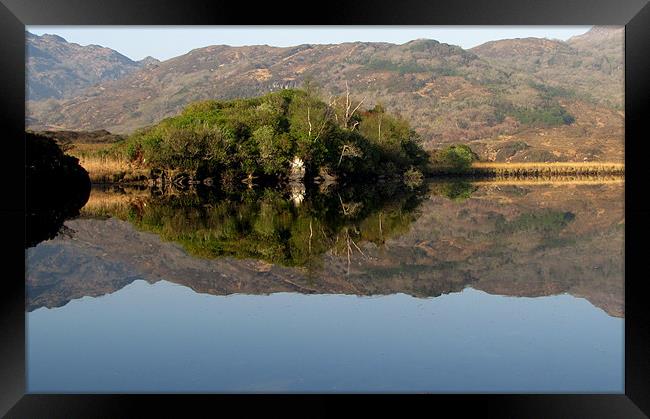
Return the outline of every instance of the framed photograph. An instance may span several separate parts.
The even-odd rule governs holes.
[[[188,405],[210,408],[225,402],[241,407],[241,394],[266,398],[261,403],[294,402],[280,395],[293,395],[335,413],[322,395],[365,395],[359,401],[383,409],[400,409],[395,395],[418,394],[421,404],[498,417],[647,417],[650,413],[650,333],[643,260],[650,207],[642,200],[646,177],[650,7],[645,1],[605,2],[518,1],[390,4],[386,2],[310,5],[69,1],[1,1],[2,99],[6,134],[9,192],[1,207],[8,245],[0,325],[2,340],[0,413],[9,417],[123,417],[154,406],[167,416],[185,414]]]

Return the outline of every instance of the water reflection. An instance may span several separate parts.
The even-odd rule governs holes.
[[[308,199],[297,199],[295,189],[283,190],[268,188],[249,189],[233,195],[221,194],[212,189],[196,191],[192,193],[168,194],[130,201],[128,205],[110,210],[104,214],[129,222],[138,229],[155,233],[165,240],[180,243],[189,254],[205,258],[228,257],[257,259],[282,266],[310,267],[322,259],[318,257],[328,251],[364,254],[358,245],[368,242],[377,244],[406,230],[415,219],[415,210],[424,196],[419,192],[402,189],[398,184],[383,188],[362,187],[342,189],[328,194],[315,193]]]
[[[197,292],[217,295],[278,293],[379,295],[403,293],[418,297],[430,297],[460,291],[468,286],[494,294],[518,296],[540,296],[567,293],[584,298],[613,316],[623,316],[623,241],[624,221],[622,181],[602,183],[580,182],[553,184],[523,184],[451,182],[434,182],[415,192],[392,183],[323,192],[307,190],[297,203],[294,190],[253,188],[234,194],[215,193],[211,188],[188,193],[160,194],[150,190],[94,190],[80,217],[65,224],[73,233],[45,242],[27,252],[27,306],[30,311],[40,307],[59,307],[76,298],[109,294],[140,278],[152,283],[164,279],[190,288]]]

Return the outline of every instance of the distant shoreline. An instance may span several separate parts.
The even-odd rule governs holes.
[[[487,178],[547,178],[580,177],[584,178],[593,177],[623,177],[625,173],[625,167],[624,163],[605,162],[515,162],[511,163],[503,162],[490,162],[480,161],[472,163],[471,167],[462,173],[454,173],[448,172],[443,168],[434,169],[431,173],[432,177],[450,175],[464,177]]]

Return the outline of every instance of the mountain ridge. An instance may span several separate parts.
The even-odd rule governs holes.
[[[80,92],[84,89],[98,82],[118,79],[133,71],[138,70],[157,60],[152,57],[148,57],[140,61],[135,61],[112,49],[94,44],[84,46],[66,41],[63,37],[51,34],[45,34],[41,36],[26,32],[27,61],[26,66],[27,70],[26,91],[28,100],[37,100],[54,98],[59,99],[70,97]]]
[[[593,30],[565,42],[538,38],[492,41],[468,50],[433,40],[420,39],[401,44],[365,42],[351,42],[339,44],[303,44],[291,47],[213,45],[194,49],[185,54],[131,72],[116,80],[104,80],[67,99],[27,102],[28,127],[36,129],[65,129],[88,130],[103,129],[122,134],[128,133],[180,112],[188,103],[199,100],[258,96],[271,91],[302,86],[307,82],[317,85],[323,96],[342,94],[348,82],[352,94],[365,100],[364,105],[383,104],[389,111],[406,117],[421,136],[427,148],[432,149],[453,142],[474,145],[486,156],[521,134],[528,151],[517,151],[507,159],[520,162],[532,159],[551,161],[623,160],[623,116],[622,112],[623,66],[611,59],[622,36],[620,29]],[[577,123],[541,128],[525,121],[561,111],[570,113],[588,108],[587,114],[576,115]],[[578,148],[566,149],[560,140],[565,137],[574,138]],[[604,57],[594,47],[603,38],[608,42]],[[522,42],[538,46],[515,53]],[[557,139],[548,144],[549,137],[540,134],[550,130]],[[582,146],[577,136],[585,137],[590,146]]]

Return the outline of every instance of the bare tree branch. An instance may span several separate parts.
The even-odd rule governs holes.
[[[310,116],[310,106],[308,106],[307,113],[307,118],[309,126],[308,140],[309,139],[311,139],[312,126]]]

